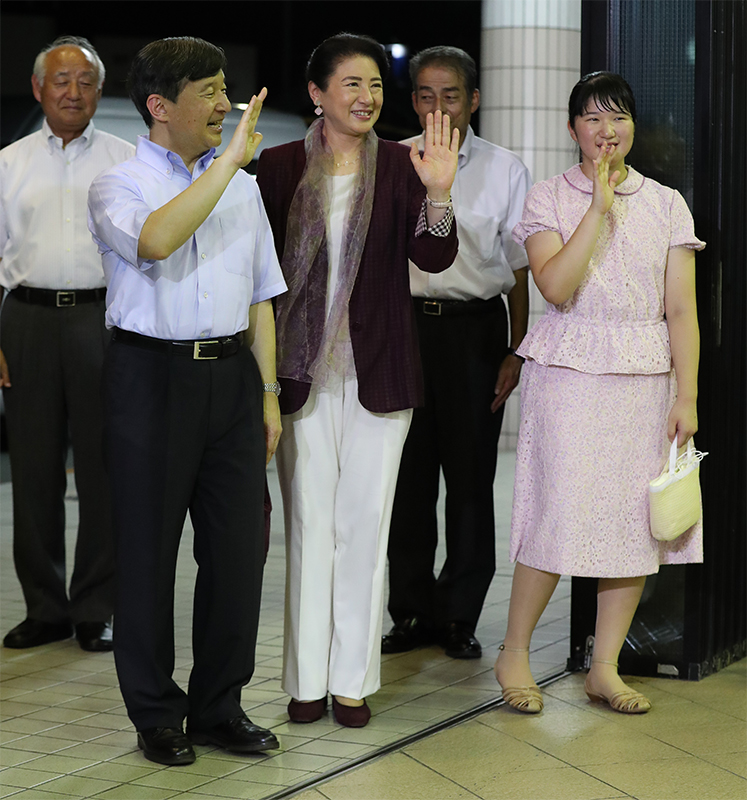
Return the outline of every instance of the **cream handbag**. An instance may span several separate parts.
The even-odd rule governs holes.
[[[699,463],[707,453],[696,451],[691,437],[688,443],[687,450],[678,457],[677,435],[671,445],[668,463],[660,475],[649,483],[650,525],[652,536],[659,541],[672,541],[694,525],[701,517],[701,493],[699,481]]]

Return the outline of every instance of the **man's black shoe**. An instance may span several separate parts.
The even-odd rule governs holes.
[[[93,652],[104,652],[113,650],[113,634],[111,625],[107,622],[80,622],[75,627],[77,640],[81,648],[86,651]]]
[[[157,727],[142,730],[137,732],[138,745],[147,759],[154,762],[168,766],[177,765],[187,765],[195,762],[196,756],[191,743],[181,728],[163,727]]]
[[[68,639],[73,635],[73,626],[69,623],[50,623],[28,618],[12,629],[4,638],[3,643],[5,647],[19,649],[34,647],[53,642]]]
[[[482,654],[482,649],[480,644],[469,627],[462,623],[456,622],[452,622],[447,624],[444,632],[443,643],[446,655],[452,658],[461,659],[469,659],[480,658]]]
[[[227,721],[206,729],[196,729],[188,725],[187,733],[192,742],[199,745],[214,744],[231,752],[244,753],[255,753],[279,748],[279,743],[275,735],[268,730],[255,725],[243,714]]]
[[[424,645],[431,644],[436,641],[436,637],[432,629],[427,627],[418,617],[410,617],[394,624],[390,631],[382,636],[381,652],[385,654],[407,652]]]

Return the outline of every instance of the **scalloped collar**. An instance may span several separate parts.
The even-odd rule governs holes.
[[[576,164],[562,175],[570,185],[584,193],[591,195],[593,188],[593,182],[585,176],[581,169],[580,164]],[[627,166],[628,173],[626,179],[615,188],[615,194],[624,195],[631,195],[639,191],[642,187],[645,181],[644,177],[630,166]]]

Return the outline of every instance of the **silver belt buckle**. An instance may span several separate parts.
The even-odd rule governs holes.
[[[214,360],[218,359],[218,356],[205,356],[201,355],[200,351],[201,345],[212,344],[218,345],[220,344],[219,340],[204,340],[200,341],[195,341],[193,347],[193,360]]]
[[[442,304],[437,301],[423,301],[423,313],[429,315],[441,316],[441,312]]]
[[[58,291],[56,294],[56,307],[74,307],[76,304],[76,298],[75,291]]]

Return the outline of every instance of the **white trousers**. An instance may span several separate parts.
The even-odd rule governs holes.
[[[313,390],[304,406],[298,413],[283,416],[283,430],[277,454],[279,478],[283,497],[286,538],[286,590],[283,689],[296,700],[317,700],[329,693],[361,700],[380,688],[380,655],[387,540],[400,459],[412,415],[412,409],[384,414],[369,413],[359,402],[357,379],[348,379],[331,389]]]

